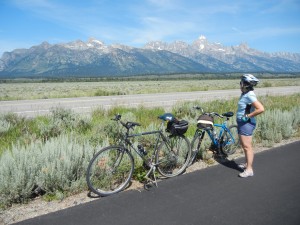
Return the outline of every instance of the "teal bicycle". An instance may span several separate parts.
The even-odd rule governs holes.
[[[215,112],[204,112],[203,108],[197,106],[193,108],[201,111],[201,115],[198,119],[197,124],[197,128],[191,143],[192,155],[191,153],[190,165],[196,160],[198,153],[199,155],[207,151],[212,151],[214,156],[222,157],[226,157],[230,155],[235,153],[238,148],[240,147],[240,143],[238,134],[237,125],[232,125],[228,126],[228,121],[235,114],[232,112],[226,112],[221,115]],[[224,120],[223,123],[219,124],[214,123],[214,118],[217,117]]]

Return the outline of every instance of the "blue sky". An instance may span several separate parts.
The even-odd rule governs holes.
[[[136,47],[142,47],[146,42],[158,40],[168,42],[179,40],[191,43],[201,35],[205,35],[210,42],[218,42],[226,46],[234,46],[246,42],[252,48],[268,52],[293,52],[300,53],[300,0],[175,0],[0,0],[0,57],[4,51],[11,51],[17,48],[28,48],[46,41],[52,44],[68,42],[78,40],[87,41],[90,36],[109,44],[119,43]]]

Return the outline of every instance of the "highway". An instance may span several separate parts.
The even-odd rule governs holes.
[[[236,97],[239,97],[240,93],[240,89],[233,89],[229,90],[217,90],[207,91],[187,92],[165,93],[131,95],[112,96],[92,97],[65,98],[49,99],[27,100],[5,101],[0,101],[0,113],[8,113],[10,112],[22,115],[22,116],[31,117],[48,114],[51,110],[51,109],[59,107],[72,110],[77,113],[89,113],[95,109],[99,108],[106,109],[117,106],[132,107],[144,106],[145,107],[164,107],[165,109],[169,109],[178,102],[199,100],[203,102],[220,99],[221,100],[225,100]],[[289,86],[287,87],[281,87],[259,88],[255,89],[256,96],[269,95],[287,95],[296,93],[300,93],[300,86]]]

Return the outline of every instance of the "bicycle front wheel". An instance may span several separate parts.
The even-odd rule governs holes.
[[[233,125],[229,127],[229,132],[227,131],[224,132],[221,138],[221,151],[224,153],[222,154],[229,155],[234,154],[239,147],[240,147],[240,143],[238,133],[237,125]]]
[[[158,149],[156,153],[156,160],[157,168],[160,174],[166,177],[173,177],[182,174],[185,170],[188,165],[190,158],[191,154],[191,150],[189,140],[184,136],[170,136],[167,142],[162,142]]]
[[[127,186],[131,179],[133,173],[134,167],[134,161],[132,155],[126,150],[120,146],[110,146],[100,150],[92,159],[89,164],[87,170],[86,178],[89,189],[96,194],[101,196],[105,196],[113,194],[118,192],[122,190]]]

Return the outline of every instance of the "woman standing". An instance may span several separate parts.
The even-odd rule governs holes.
[[[256,121],[255,117],[263,112],[264,112],[264,106],[258,101],[256,96],[254,92],[254,87],[258,84],[259,80],[251,74],[245,74],[241,77],[240,86],[242,93],[238,103],[237,119],[238,131],[241,144],[244,151],[245,157],[245,163],[239,164],[239,168],[244,169],[244,172],[240,173],[239,176],[244,178],[249,177],[254,175],[253,168],[254,153],[252,146],[252,136],[254,131],[256,127]]]

